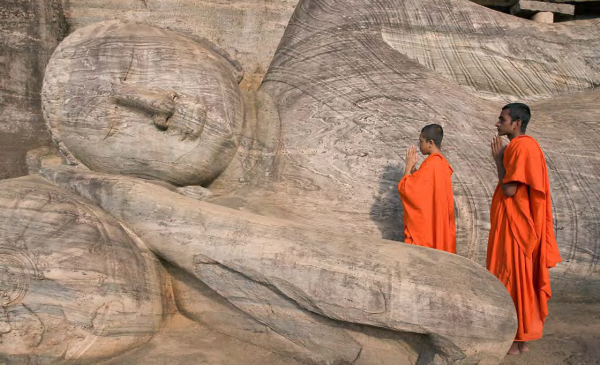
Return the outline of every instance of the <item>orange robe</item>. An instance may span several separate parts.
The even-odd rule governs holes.
[[[442,250],[452,253],[456,253],[456,233],[453,194],[451,177],[453,170],[445,158],[440,153],[435,153],[427,157],[416,172],[402,178],[398,185],[399,194],[403,204],[404,212],[404,234],[406,243]]]
[[[512,298],[516,308],[518,320],[518,328],[515,340],[521,342],[542,338],[543,324],[548,313],[547,302],[551,295],[549,268],[554,266],[561,260],[557,245],[553,227],[549,182],[546,164],[543,153],[537,142],[531,137],[523,135],[513,139],[505,149],[503,161],[506,172],[503,183],[518,182],[516,194],[512,197],[505,196],[500,184],[496,187],[491,206],[491,227],[489,235],[486,266],[506,287]]]

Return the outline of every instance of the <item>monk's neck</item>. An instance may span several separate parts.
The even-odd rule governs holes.
[[[511,141],[514,139],[514,138],[525,135],[525,133],[518,132],[516,133],[507,135],[507,136],[510,142]]]
[[[436,154],[441,154],[441,152],[439,148],[433,147],[435,148],[432,148],[428,155],[429,156]]]

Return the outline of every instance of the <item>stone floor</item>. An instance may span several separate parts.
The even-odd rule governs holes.
[[[500,365],[600,365],[600,303],[575,304],[554,302],[551,299],[549,307],[549,316],[546,321],[544,338],[530,343],[530,352],[517,356],[507,356]]]

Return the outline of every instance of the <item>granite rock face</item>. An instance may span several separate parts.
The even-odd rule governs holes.
[[[6,362],[20,364],[33,356],[38,363],[95,363],[100,357],[131,364],[141,353],[153,354],[174,327],[157,328],[164,312],[177,312],[231,337],[306,364],[497,364],[515,336],[514,307],[503,286],[482,267],[485,261],[491,195],[497,179],[488,147],[501,106],[510,101],[528,101],[534,112],[528,131],[546,152],[552,189],[556,234],[564,263],[551,271],[555,298],[596,301],[600,292],[600,274],[597,263],[599,199],[594,189],[600,173],[598,145],[593,140],[599,131],[600,44],[595,34],[600,22],[593,20],[548,25],[502,14],[465,0],[300,0],[284,34],[269,31],[262,49],[258,37],[240,38],[240,28],[252,32],[278,20],[231,26],[216,17],[196,24],[189,19],[239,11],[243,20],[279,10],[268,1],[250,10],[248,2],[206,2],[213,11],[199,16],[187,1],[87,1],[62,3],[73,32],[55,51],[46,70],[42,95],[45,120],[69,167],[57,167],[53,153],[44,148],[29,153],[28,164],[44,176],[2,181],[3,247],[0,252],[4,316],[0,324]],[[443,151],[453,167],[459,256],[402,244],[402,210],[395,186],[402,175],[404,149],[417,141],[420,127],[433,122],[444,125]],[[79,251],[87,251],[91,261],[67,259]],[[116,278],[106,287],[106,280],[84,281],[104,275]],[[45,327],[57,336],[38,336]],[[165,310],[160,297],[173,298]],[[174,27],[186,35],[158,27]]]
[[[292,13],[298,2],[297,0],[239,0],[233,1],[211,0],[207,1],[187,0],[80,0],[76,1],[63,1],[65,16],[72,31],[93,23],[109,20],[134,21],[180,32],[195,38],[205,38],[227,52],[242,64],[245,76],[242,89],[257,89],[269,65]]]
[[[45,66],[58,43],[66,35],[67,27],[59,0],[41,0],[31,1],[7,0],[0,3],[0,116],[1,120],[0,127],[0,179],[16,177],[27,174],[26,156],[27,150],[50,145],[50,139],[40,112],[40,94]]]
[[[49,184],[39,177],[30,176],[0,181],[0,281],[2,298],[0,318],[0,360],[8,364],[52,364],[61,363],[94,364],[100,359],[113,357],[145,343],[158,331],[162,316],[162,296],[159,283],[158,261],[137,237],[129,235],[117,220],[88,201]]]

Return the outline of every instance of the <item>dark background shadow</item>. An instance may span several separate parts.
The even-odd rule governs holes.
[[[379,183],[379,188],[377,197],[371,209],[370,216],[372,220],[376,223],[384,239],[404,242],[404,232],[403,209],[401,201],[399,197],[397,186],[404,173],[404,166],[388,164],[385,168]]]

